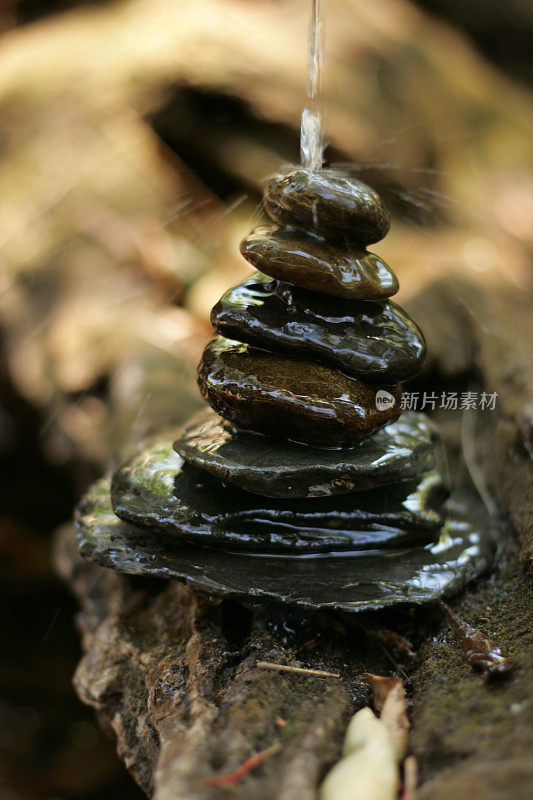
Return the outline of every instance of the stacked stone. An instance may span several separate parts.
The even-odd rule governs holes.
[[[241,245],[241,253],[259,271],[226,293],[213,309],[211,320],[216,333],[204,350],[198,369],[198,387],[210,406],[183,430],[174,445],[185,466],[172,476],[177,500],[164,518],[162,499],[143,490],[147,474],[154,474],[162,459],[129,463],[115,473],[112,492],[115,511],[122,518],[143,526],[156,520],[162,531],[181,534],[189,540],[266,553],[364,552],[435,541],[444,521],[439,509],[447,493],[442,476],[435,470],[434,443],[427,420],[419,414],[400,415],[400,384],[418,372],[425,356],[424,336],[405,312],[387,299],[399,289],[396,276],[380,258],[365,248],[385,236],[391,220],[377,193],[363,183],[331,170],[314,171],[299,169],[274,177],[267,186],[263,204],[275,225],[256,229]],[[146,505],[152,505],[152,518],[146,518]],[[387,401],[379,407],[379,392]]]
[[[403,310],[387,300],[399,290],[396,276],[380,258],[366,250],[366,246],[386,236],[391,220],[378,195],[366,185],[327,169],[318,173],[302,169],[271,179],[263,199],[268,214],[278,225],[259,228],[241,243],[241,253],[260,272],[229,291],[213,309],[211,321],[218,334],[205,349],[198,373],[200,392],[218,414],[241,428],[318,446],[349,447],[399,416],[400,384],[418,372],[425,356],[425,342],[419,329]],[[382,389],[377,404],[376,391]]]
[[[400,384],[418,372],[426,355],[423,335],[404,311],[387,299],[399,289],[396,276],[380,258],[366,250],[367,245],[385,236],[391,220],[378,195],[365,184],[329,169],[318,172],[300,169],[272,178],[265,192],[264,205],[275,226],[258,228],[241,243],[241,253],[259,271],[228,292],[213,308],[211,319],[216,334],[205,349],[197,372],[200,391],[212,408],[186,428],[173,446],[188,464],[208,472],[224,484],[264,496],[260,513],[248,515],[246,545],[293,552],[370,549],[434,540],[444,520],[438,510],[446,495],[444,481],[434,469],[433,443],[426,419],[413,413],[400,422]]]
[[[435,433],[423,414],[400,414],[400,385],[419,371],[426,353],[423,335],[404,311],[388,299],[399,289],[395,275],[381,259],[365,249],[386,235],[391,220],[378,195],[363,183],[335,171],[298,169],[273,178],[265,191],[265,208],[275,225],[256,229],[241,245],[242,254],[259,271],[226,294],[213,309],[212,321],[216,334],[203,353],[197,374],[201,391],[210,406],[181,431],[173,447],[167,440],[149,445],[89,492],[78,511],[78,542],[82,554],[121,571],[176,578],[212,594],[355,611],[404,602],[424,602],[460,585],[486,567],[491,557],[491,543],[459,515],[447,520],[442,507],[449,491],[435,463]]]

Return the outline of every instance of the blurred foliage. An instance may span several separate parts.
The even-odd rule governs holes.
[[[530,85],[533,83],[533,71],[531,61],[531,42],[533,34],[533,6],[529,0],[509,0],[503,3],[499,0],[417,0],[420,5],[464,29],[483,53],[510,74]]]
[[[208,311],[223,291],[250,271],[238,254],[238,241],[260,217],[261,182],[283,162],[298,158],[298,130],[305,85],[308,3],[297,0],[125,0],[107,3],[10,1],[0,8],[0,324],[2,387],[0,395],[0,462],[7,477],[0,488],[4,552],[9,576],[2,588],[14,607],[4,612],[7,634],[19,651],[0,673],[6,723],[35,716],[17,708],[31,706],[41,720],[40,735],[12,736],[9,779],[21,798],[49,795],[84,797],[116,794],[116,771],[98,734],[92,751],[93,783],[83,773],[83,758],[71,746],[70,724],[90,724],[65,685],[76,659],[74,635],[68,623],[73,607],[47,571],[47,534],[66,516],[83,487],[123,446],[159,427],[181,423],[199,402],[194,379],[195,366],[209,331]],[[349,164],[384,194],[395,216],[392,234],[375,248],[399,274],[404,298],[440,275],[454,271],[494,288],[524,294],[531,291],[533,186],[532,153],[533,115],[530,92],[486,61],[456,27],[437,20],[408,0],[327,0],[326,70],[323,87],[329,160]],[[524,81],[530,64],[505,44],[514,26],[518,44],[531,22],[520,0],[506,4],[424,0],[424,6],[457,19],[492,57]],[[24,774],[25,759],[35,779]]]

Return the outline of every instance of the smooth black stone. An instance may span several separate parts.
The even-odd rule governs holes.
[[[425,415],[410,412],[404,413],[400,418],[359,443],[352,449],[332,450],[314,448],[292,442],[283,442],[237,430],[210,409],[206,409],[195,417],[182,431],[174,444],[175,450],[189,463],[216,476],[222,482],[236,485],[248,491],[271,497],[306,498],[353,492],[413,479],[434,467],[437,435]]]
[[[329,367],[298,357],[271,353],[220,336],[213,338],[204,350],[198,369],[198,384],[203,397],[220,415],[239,427],[272,436],[325,447],[350,446],[399,416],[400,387],[387,386],[386,390],[391,398],[391,405],[383,409],[376,406],[376,387],[337,372]]]
[[[291,352],[323,362],[351,376],[372,382],[395,383],[405,381],[417,374],[422,366],[426,350],[425,342],[421,331],[401,308],[389,302],[354,301],[327,297],[297,288],[257,273],[226,293],[212,310],[211,321],[216,330],[225,337],[272,350]]]
[[[277,175],[268,182],[264,195],[264,206],[267,213],[275,222],[290,226],[299,227],[332,241],[351,242],[364,246],[381,240],[388,232],[390,225],[390,214],[383,204],[378,193],[365,184],[336,169],[324,169],[317,172],[299,167],[287,173]]]
[[[399,288],[398,279],[392,270],[380,257],[361,248],[356,248],[345,245],[339,246],[303,231],[277,226],[256,228],[240,245],[241,254],[257,269],[270,276],[300,287],[329,295],[354,299],[385,299],[395,294]]]
[[[417,480],[369,491],[318,499],[276,499],[260,497],[233,486],[225,486],[210,474],[185,464],[167,441],[153,444],[118,468],[113,475],[111,493],[113,509],[120,518],[144,529],[210,545],[270,551],[315,552],[337,550],[375,549],[434,541],[443,522],[439,509],[448,493],[440,475],[434,471]]]
[[[327,609],[355,613],[401,604],[421,604],[458,591],[490,566],[494,552],[494,541],[482,508],[473,508],[474,498],[467,497],[469,516],[465,517],[457,501],[451,502],[455,517],[446,522],[436,543],[416,547],[352,554],[261,555],[247,552],[233,552],[217,547],[207,547],[175,541],[121,521],[113,514],[109,496],[110,482],[104,480],[95,485],[81,503],[76,521],[78,546],[82,555],[94,562],[132,575],[179,580],[212,596],[231,598],[247,603],[270,602],[310,609]]]

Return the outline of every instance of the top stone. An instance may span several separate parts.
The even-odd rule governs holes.
[[[272,178],[266,188],[264,196],[264,206],[269,216],[275,221],[283,225],[298,227],[332,241],[344,241],[364,246],[381,240],[388,232],[390,225],[390,216],[377,193],[367,185],[334,169],[324,169],[318,172],[301,168]]]

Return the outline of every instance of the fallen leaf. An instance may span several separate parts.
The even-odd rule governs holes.
[[[369,707],[364,707],[352,717],[345,736],[342,759],[333,767],[326,777],[320,789],[320,800],[353,800],[358,797],[367,800],[395,800],[398,787],[398,770],[394,746],[388,729],[374,714]]]
[[[395,650],[403,657],[407,659],[411,659],[415,658],[416,654],[413,649],[412,643],[404,637],[394,631],[385,628],[381,628],[375,631],[375,636],[382,644]]]
[[[400,762],[404,759],[409,747],[409,736],[410,724],[407,716],[405,690],[399,679],[391,689],[386,698],[381,711],[380,720],[386,727],[391,737],[398,761]]]
[[[473,669],[481,671],[484,680],[486,681],[493,677],[507,673],[514,668],[514,662],[504,654],[500,647],[482,633],[456,615],[446,603],[440,601],[440,605],[447,617],[451,628],[462,649],[468,663]]]
[[[399,679],[376,675],[371,673],[364,673],[364,675],[370,683],[373,695],[373,703],[374,707],[379,714],[381,712],[385,701],[389,693],[399,680]]]

